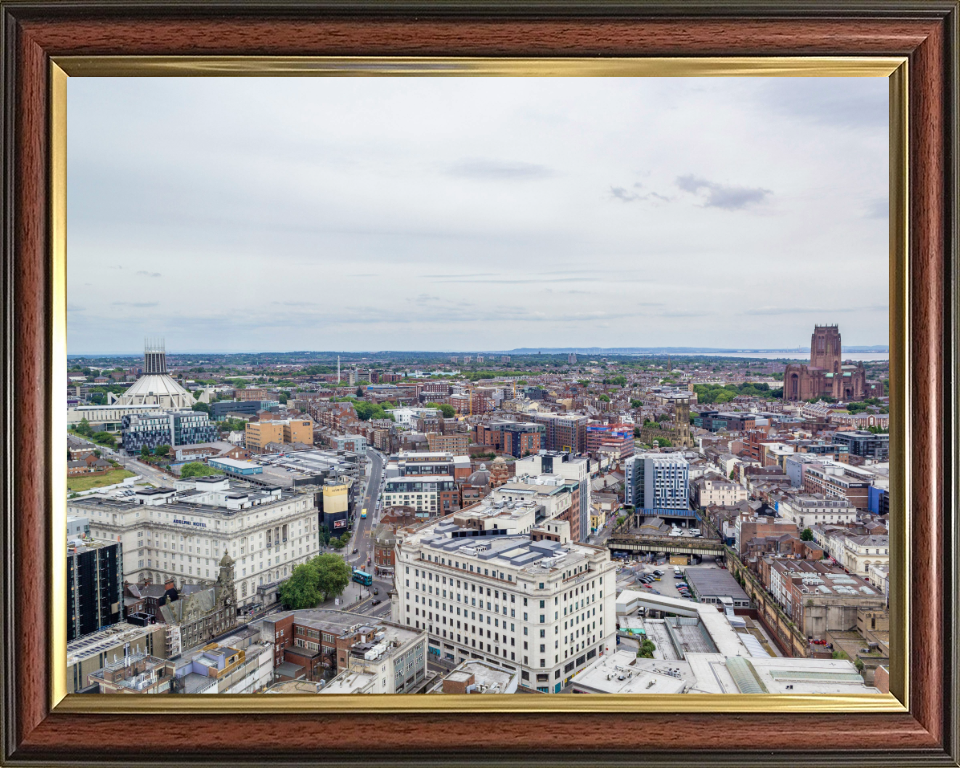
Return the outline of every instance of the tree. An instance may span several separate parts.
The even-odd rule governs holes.
[[[361,398],[363,397],[364,393],[362,387],[358,385],[356,390],[355,393],[356,397]]]
[[[330,540],[330,544],[334,549],[339,550],[343,548],[347,544],[345,537],[335,537]]]
[[[211,408],[209,404],[201,402],[195,402],[191,407],[192,411],[197,411],[204,412],[211,415]]]
[[[640,408],[643,406],[643,401],[636,399],[631,399],[630,402],[631,408],[635,409]]]
[[[802,541],[813,541],[814,537],[812,530],[809,528],[804,528],[802,532],[800,537]]]
[[[116,440],[114,436],[106,432],[95,432],[91,438],[93,442],[99,445],[110,448],[116,448]]]
[[[294,568],[289,579],[283,582],[278,590],[280,599],[286,609],[294,609],[315,608],[321,601],[321,592],[319,586],[319,573],[315,568],[311,567],[311,563],[303,563]]]
[[[340,556],[328,553],[316,556],[308,563],[318,572],[318,587],[324,601],[328,600],[333,597],[341,595],[352,578],[352,569]]]
[[[194,477],[203,477],[216,475],[220,473],[208,466],[199,462],[190,462],[183,465],[180,472],[180,478],[186,479]]]
[[[278,394],[278,402],[281,404],[288,404],[289,397],[287,393],[282,392]]]
[[[83,417],[79,423],[74,429],[77,434],[85,437],[89,437],[93,435],[93,431],[86,417]]]
[[[648,638],[644,638],[641,643],[637,653],[637,658],[654,658],[654,652],[656,648],[655,644]]]
[[[432,402],[426,403],[426,407],[440,410],[441,414],[446,418],[452,418],[456,416],[456,411],[454,407],[448,404],[444,404]]]
[[[667,438],[663,437],[659,437],[654,439],[654,441],[658,446],[663,447],[672,447],[672,442]]]
[[[166,445],[159,445],[155,450],[155,455],[159,457],[165,457],[169,454],[170,450],[170,446]]]
[[[140,452],[142,457],[148,457],[152,455],[152,450],[145,445],[141,447],[141,452]]]
[[[635,438],[640,438],[641,434],[641,429],[638,427],[634,427],[633,433]]]
[[[625,522],[627,517],[623,516],[618,516],[615,523],[615,526],[619,526]]]

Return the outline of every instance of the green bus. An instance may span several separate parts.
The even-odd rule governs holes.
[[[352,578],[353,581],[362,585],[371,586],[372,584],[372,575],[354,567]]]

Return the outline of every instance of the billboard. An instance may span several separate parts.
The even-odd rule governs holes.
[[[346,519],[340,519],[333,522],[333,527],[336,529],[341,528],[345,528],[347,524]]]

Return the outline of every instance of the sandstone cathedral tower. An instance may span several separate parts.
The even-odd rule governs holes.
[[[783,400],[788,401],[803,401],[828,396],[840,401],[854,401],[882,395],[882,387],[879,383],[866,381],[866,374],[863,364],[850,362],[843,364],[842,357],[841,335],[837,325],[816,325],[811,340],[810,365],[788,364],[784,374]]]

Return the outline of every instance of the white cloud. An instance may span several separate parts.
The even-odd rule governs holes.
[[[166,334],[168,349],[474,349],[522,346],[794,346],[808,342],[812,324],[840,312],[847,344],[885,343],[887,280],[887,93],[884,79],[504,79],[464,78],[117,79],[75,78],[68,83],[69,345],[72,352],[135,351],[144,335]]]

